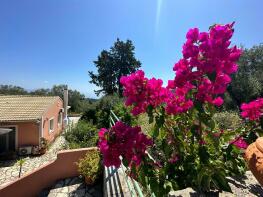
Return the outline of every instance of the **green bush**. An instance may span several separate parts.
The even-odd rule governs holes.
[[[92,105],[84,111],[83,116],[82,114],[81,120],[84,120],[88,122],[92,122],[95,126],[97,123],[97,119],[96,112],[97,112],[95,104],[93,105]]]
[[[73,127],[69,128],[69,130],[64,134],[67,141],[70,149],[79,148],[89,147],[93,147],[96,146],[98,139],[98,134],[97,136],[98,131],[96,127],[93,125],[89,123],[82,120],[81,120]]]
[[[136,122],[136,118],[132,117],[130,112],[130,108],[125,107],[123,103],[123,99],[119,97],[119,96],[115,94],[116,95],[108,95],[103,97],[99,100],[95,102],[86,109],[82,116],[81,120],[84,120],[88,122],[91,122],[99,128],[103,128],[101,127],[108,128],[110,121],[109,123],[110,110],[113,110],[114,112],[121,120],[130,125],[134,124]]]
[[[149,135],[154,129],[154,122],[150,123],[149,122],[149,116],[148,118],[147,114],[143,113],[145,114],[140,114],[137,119],[137,123],[136,124],[141,126],[143,132]]]
[[[91,184],[93,184],[100,176],[102,172],[101,156],[98,150],[92,150],[91,152],[90,150],[82,160],[81,158],[77,164],[79,173],[85,177],[86,183]]]
[[[118,97],[118,95],[107,95],[109,96],[105,96],[100,99],[97,104],[96,109],[97,124],[97,128],[108,128],[109,126],[109,118],[110,112],[116,104],[121,102],[121,98]]]
[[[219,128],[225,130],[227,129],[234,130],[241,126],[242,122],[242,120],[239,115],[235,112],[227,111],[223,112],[215,113],[213,117],[213,118],[216,122],[217,123]]]
[[[115,103],[117,104],[113,107],[112,111],[113,109],[113,111],[117,116],[118,117],[124,122],[129,125],[135,125],[137,122],[137,117],[131,115],[130,110],[131,112],[130,107],[125,106],[123,102],[118,102],[120,103]]]

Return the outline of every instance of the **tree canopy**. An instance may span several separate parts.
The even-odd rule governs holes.
[[[24,95],[29,93],[23,88],[19,86],[7,85],[0,85],[0,94],[18,95]]]
[[[101,89],[93,91],[98,95],[101,93],[108,95],[115,93],[122,94],[122,87],[120,83],[120,76],[127,75],[134,72],[141,66],[141,62],[135,58],[135,54],[134,52],[135,48],[131,40],[122,41],[118,39],[114,44],[109,51],[103,50],[98,57],[94,62],[97,69],[98,74],[94,74],[91,70],[89,73],[91,79],[90,83],[92,83],[101,88]]]
[[[228,92],[233,104],[232,106],[239,106],[244,102],[248,102],[259,97],[263,97],[263,44],[261,44],[248,49],[243,49],[243,53],[238,63],[239,67],[239,68],[238,72],[234,75],[233,74],[232,82],[228,88]]]

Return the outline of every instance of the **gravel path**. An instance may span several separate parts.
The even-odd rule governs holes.
[[[229,183],[233,193],[225,192],[215,192],[207,194],[199,193],[190,188],[186,188],[186,189],[173,192],[169,193],[169,197],[203,197],[207,196],[212,197],[216,196],[223,197],[262,197],[263,195],[263,189],[259,184],[253,175],[250,171],[247,171],[244,177],[230,178],[229,179]]]
[[[253,175],[251,171],[247,171],[244,177],[241,177],[229,178],[230,187],[231,187],[233,194],[230,196],[244,197],[248,197],[263,196],[263,187],[261,187]]]
[[[25,157],[25,163],[23,164],[22,171],[22,175],[23,175],[47,163],[56,159],[57,153],[59,150],[63,149],[65,142],[65,138],[61,135],[56,138],[56,139],[45,154],[40,156]],[[0,187],[1,187],[8,183],[17,179],[19,174],[19,167],[16,163],[16,160],[11,160],[7,161],[0,161]]]

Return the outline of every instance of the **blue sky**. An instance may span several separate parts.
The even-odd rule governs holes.
[[[223,0],[217,1],[203,0],[125,0],[6,0],[0,0],[0,84],[9,84],[22,86],[28,89],[43,88],[49,88],[54,84],[68,84],[70,88],[78,90],[89,97],[95,97],[93,91],[96,87],[89,82],[88,70],[96,71],[93,62],[101,51],[110,47],[118,37],[123,40],[130,39],[134,42],[136,56],[142,63],[142,68],[145,72],[147,77],[161,78],[165,81],[174,77],[172,70],[173,65],[181,56],[181,47],[185,39],[185,35],[188,29],[194,27],[199,27],[201,31],[207,30],[209,26],[215,23],[225,23],[236,21],[234,38],[232,40],[234,44],[250,47],[263,42],[263,27],[262,23],[263,15],[262,9],[263,5],[263,0]]]

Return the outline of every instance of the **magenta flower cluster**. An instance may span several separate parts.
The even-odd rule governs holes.
[[[263,114],[263,98],[259,98],[255,100],[250,102],[251,103],[243,103],[241,106],[241,111],[242,109],[241,115],[243,118],[247,118],[252,121],[259,120],[259,119]]]
[[[216,106],[221,106],[223,103],[223,99],[220,95],[224,94],[228,85],[231,81],[230,75],[236,72],[238,68],[236,62],[239,58],[242,51],[235,46],[230,47],[230,40],[233,34],[233,22],[232,24],[222,25],[215,25],[210,28],[209,32],[199,32],[199,29],[195,28],[189,30],[186,36],[186,41],[182,49],[183,57],[174,65],[175,77],[173,80],[169,80],[166,88],[162,86],[163,83],[161,79],[148,79],[144,76],[144,72],[140,70],[128,76],[122,77],[120,81],[124,88],[123,94],[126,98],[126,106],[133,106],[132,113],[135,115],[145,112],[148,106],[156,107],[162,104],[165,104],[166,112],[169,114],[177,114],[185,112],[191,108],[196,100],[206,103],[212,104]]]
[[[238,148],[241,149],[245,149],[249,146],[248,145],[245,140],[241,137],[240,137],[236,139],[229,143],[234,145]]]
[[[103,162],[106,167],[112,166],[119,167],[121,163],[120,155],[128,162],[130,167],[133,165],[138,166],[140,165],[143,157],[147,148],[152,145],[152,140],[143,133],[142,132],[140,127],[131,127],[119,121],[113,127],[108,130],[103,127],[99,132],[99,144],[98,144],[100,151],[103,155]]]
[[[121,77],[120,81],[121,83],[124,87],[123,95],[127,98],[125,102],[126,105],[129,106],[134,105],[134,109],[133,107],[132,112],[133,115],[137,115],[146,111],[147,107],[150,105],[154,107],[156,107],[162,103],[165,99],[167,95],[167,89],[166,89],[162,87],[163,82],[161,79],[157,79],[153,78],[149,80],[149,79],[145,77],[144,73],[142,70],[138,70],[138,71],[128,76],[125,76]]]

